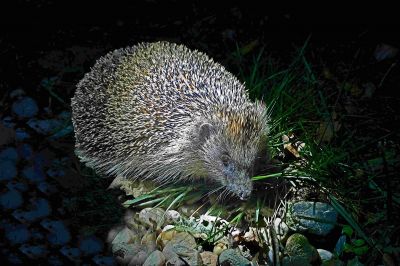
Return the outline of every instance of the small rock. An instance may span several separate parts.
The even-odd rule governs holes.
[[[214,254],[219,255],[225,250],[227,249],[227,246],[225,244],[221,243],[217,243],[214,247],[213,252]]]
[[[35,199],[31,199],[32,205],[30,209],[31,210],[25,211],[19,209],[15,210],[12,214],[14,218],[15,218],[19,221],[24,223],[27,222],[32,222],[46,217],[49,216],[52,210],[48,200],[47,200],[43,198],[39,198]]]
[[[0,151],[0,160],[9,160],[15,162],[18,160],[18,154],[17,150],[13,147],[9,147]]]
[[[142,210],[141,210],[139,214],[139,219],[145,224],[151,228],[155,227],[156,228],[161,228],[161,227],[165,220],[164,216],[165,212],[163,209],[159,208],[146,208]]]
[[[158,247],[162,250],[166,245],[169,241],[173,239],[177,233],[177,231],[175,230],[168,230],[166,231],[162,231],[158,236],[156,240],[156,243]]]
[[[11,180],[15,178],[17,174],[17,172],[16,163],[12,161],[8,160],[0,160],[0,181]]]
[[[118,244],[127,243],[139,242],[139,240],[138,236],[133,233],[129,228],[125,227],[117,233],[115,237],[112,241],[112,244],[113,246]]]
[[[60,120],[56,119],[47,119],[43,120],[41,119],[31,118],[27,123],[30,127],[38,133],[40,134],[47,135],[53,133],[58,129],[62,127],[64,122]]]
[[[5,233],[5,238],[8,240],[6,241],[12,245],[13,245],[25,243],[31,238],[31,236],[30,232],[26,226],[21,224],[17,224],[19,225],[12,225],[8,228],[7,229]]]
[[[153,231],[152,233],[147,233],[142,237],[141,241],[141,245],[143,245],[147,251],[149,253],[154,251],[155,249],[156,251],[156,235]]]
[[[18,117],[23,118],[30,118],[34,116],[38,113],[38,106],[35,100],[29,97],[22,97],[13,103],[12,108],[12,110]]]
[[[290,259],[286,259],[287,265],[301,265],[299,264],[295,264],[293,263],[307,262],[304,265],[314,264],[320,260],[319,255],[316,249],[311,245],[309,243],[307,238],[301,234],[295,233],[289,237],[286,243],[285,249],[285,253]]]
[[[170,224],[174,224],[180,221],[180,213],[174,210],[169,210],[165,212],[165,221],[164,225]]]
[[[219,256],[209,251],[205,251],[201,253],[200,254],[201,260],[202,258],[203,265],[208,266],[217,266],[218,257]]]
[[[0,128],[4,129],[2,128],[4,125],[4,127],[12,129],[16,124],[13,119],[12,117],[8,116],[7,116],[2,119],[2,123],[0,124],[1,126]]]
[[[196,249],[197,245],[195,240],[193,236],[187,232],[178,232],[171,240],[169,243],[172,245],[174,245],[178,246],[179,245],[187,247],[187,248]]]
[[[218,259],[219,264],[224,265],[238,266],[242,266],[251,265],[251,262],[241,255],[237,250],[231,249],[225,249],[220,255]]]
[[[289,231],[289,229],[285,222],[283,222],[281,218],[280,219],[279,217],[274,220],[274,228],[276,233],[279,240],[282,240],[286,238]]]
[[[249,242],[254,241],[260,242],[258,240],[257,234],[258,236],[257,229],[258,228],[250,227],[248,231],[244,234],[244,237],[245,241]]]
[[[45,219],[40,222],[41,226],[50,232],[47,237],[49,242],[50,243],[54,245],[63,245],[69,242],[71,238],[71,237],[70,233],[68,229],[65,225],[63,221],[57,220],[53,220]]]
[[[164,255],[161,251],[157,250],[154,250],[149,256],[144,263],[143,266],[162,266],[165,264],[166,260]]]
[[[120,243],[112,246],[112,251],[115,257],[119,264],[126,265],[142,265],[145,261],[149,255],[146,250],[144,250],[143,246],[137,243],[133,244],[124,243]]]
[[[16,141],[23,141],[29,138],[30,138],[29,132],[28,134],[24,129],[20,128],[17,128],[15,131],[15,137]]]
[[[3,209],[16,209],[20,207],[23,203],[23,199],[22,195],[19,191],[15,190],[10,190],[6,192],[1,194],[0,195],[0,207]]]
[[[147,232],[147,230],[146,226],[142,225],[142,223],[140,219],[137,217],[139,217],[138,213],[128,210],[127,210],[124,215],[124,224],[135,234],[140,235],[144,235],[145,232]]]
[[[333,258],[333,254],[329,251],[322,249],[317,249],[317,251],[320,257],[322,262],[328,261],[332,259]]]
[[[302,202],[290,203],[289,205],[287,219],[287,223],[288,227],[294,231],[301,232],[307,232],[322,236],[326,236],[334,227],[337,220],[338,215],[334,208],[330,205],[326,203],[318,202],[300,201]]]
[[[201,265],[201,259],[198,251],[197,250],[197,245],[195,240],[193,236],[186,232],[178,232],[173,239],[168,242],[164,247],[163,252],[165,256],[168,261],[176,256],[182,259],[190,265]]]

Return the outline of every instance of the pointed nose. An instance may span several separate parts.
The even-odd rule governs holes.
[[[247,191],[243,191],[239,193],[239,197],[241,201],[242,200],[244,201],[249,199],[251,194],[252,193]]]

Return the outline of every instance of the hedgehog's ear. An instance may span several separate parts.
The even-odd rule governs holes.
[[[199,140],[202,142],[206,141],[213,133],[214,131],[214,129],[212,125],[208,123],[204,123],[200,125],[199,130]]]

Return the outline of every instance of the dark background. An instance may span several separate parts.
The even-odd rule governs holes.
[[[345,60],[353,56],[357,49],[369,49],[370,53],[380,42],[398,46],[400,37],[399,17],[396,6],[385,2],[352,4],[333,1],[321,3],[310,3],[294,6],[287,2],[276,5],[266,1],[106,1],[79,1],[38,1],[15,1],[2,5],[0,48],[1,75],[3,81],[10,85],[16,85],[25,82],[24,76],[29,75],[27,82],[32,84],[30,73],[37,70],[28,67],[26,60],[34,59],[50,50],[67,48],[73,46],[83,46],[97,48],[107,51],[116,48],[131,45],[141,41],[168,40],[186,44],[190,47],[202,50],[218,60],[223,60],[225,56],[224,51],[228,49],[233,50],[236,44],[242,45],[257,39],[261,46],[266,46],[270,53],[276,52],[281,59],[288,58],[294,51],[293,47],[301,46],[310,34],[313,47],[328,48],[326,53],[320,56],[327,60],[336,60],[341,57]]]

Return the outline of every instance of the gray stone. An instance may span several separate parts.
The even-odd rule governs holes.
[[[289,206],[287,216],[287,224],[289,228],[297,232],[307,232],[322,236],[326,236],[334,227],[337,220],[338,215],[334,208],[326,203],[318,202],[314,202],[300,201],[302,202],[290,203]]]
[[[144,251],[142,251],[138,253],[133,257],[132,258],[128,265],[129,266],[134,266],[143,265],[145,261],[148,257],[149,254]]]
[[[197,245],[193,236],[186,232],[179,232],[166,244],[163,250],[165,257],[168,261],[177,257],[183,260],[190,265],[201,265],[201,258],[199,253],[196,249]]]
[[[274,228],[276,233],[279,240],[285,239],[289,231],[289,229],[287,225],[283,222],[281,218],[276,218],[274,221]]]
[[[251,262],[241,255],[240,252],[234,249],[225,249],[220,255],[218,259],[219,264],[224,265],[238,266],[242,266],[251,265]]]
[[[317,253],[318,252],[320,257],[322,261],[322,262],[331,260],[333,258],[333,254],[329,251],[322,249],[317,249]]]
[[[201,258],[204,266],[217,266],[218,256],[212,252],[208,251],[203,251],[205,252],[200,253]]]
[[[149,253],[154,252],[152,251],[156,250],[156,233],[152,232],[154,233],[147,233],[142,237],[141,241],[141,245],[145,246],[144,247],[148,252]]]
[[[181,218],[180,213],[174,210],[168,210],[167,212],[166,210],[165,216],[166,220],[165,218],[164,226],[168,224],[174,224],[180,221]]]
[[[139,219],[145,224],[149,227],[154,229],[159,228],[162,226],[165,220],[165,215],[164,217],[165,212],[163,209],[159,208],[146,208],[142,210],[141,210],[139,214]]]
[[[163,266],[166,262],[165,256],[164,255],[161,251],[157,250],[154,250],[149,256],[144,263],[143,266]]]
[[[146,259],[148,255],[148,253],[143,248],[140,244],[139,244],[117,243],[119,244],[113,244],[112,247],[112,251],[115,257],[119,264],[124,265],[136,265],[133,263],[136,263],[140,265],[142,265]]]
[[[117,233],[112,241],[112,245],[114,245],[124,243],[130,243],[135,242],[138,238],[129,228],[125,227]]]

